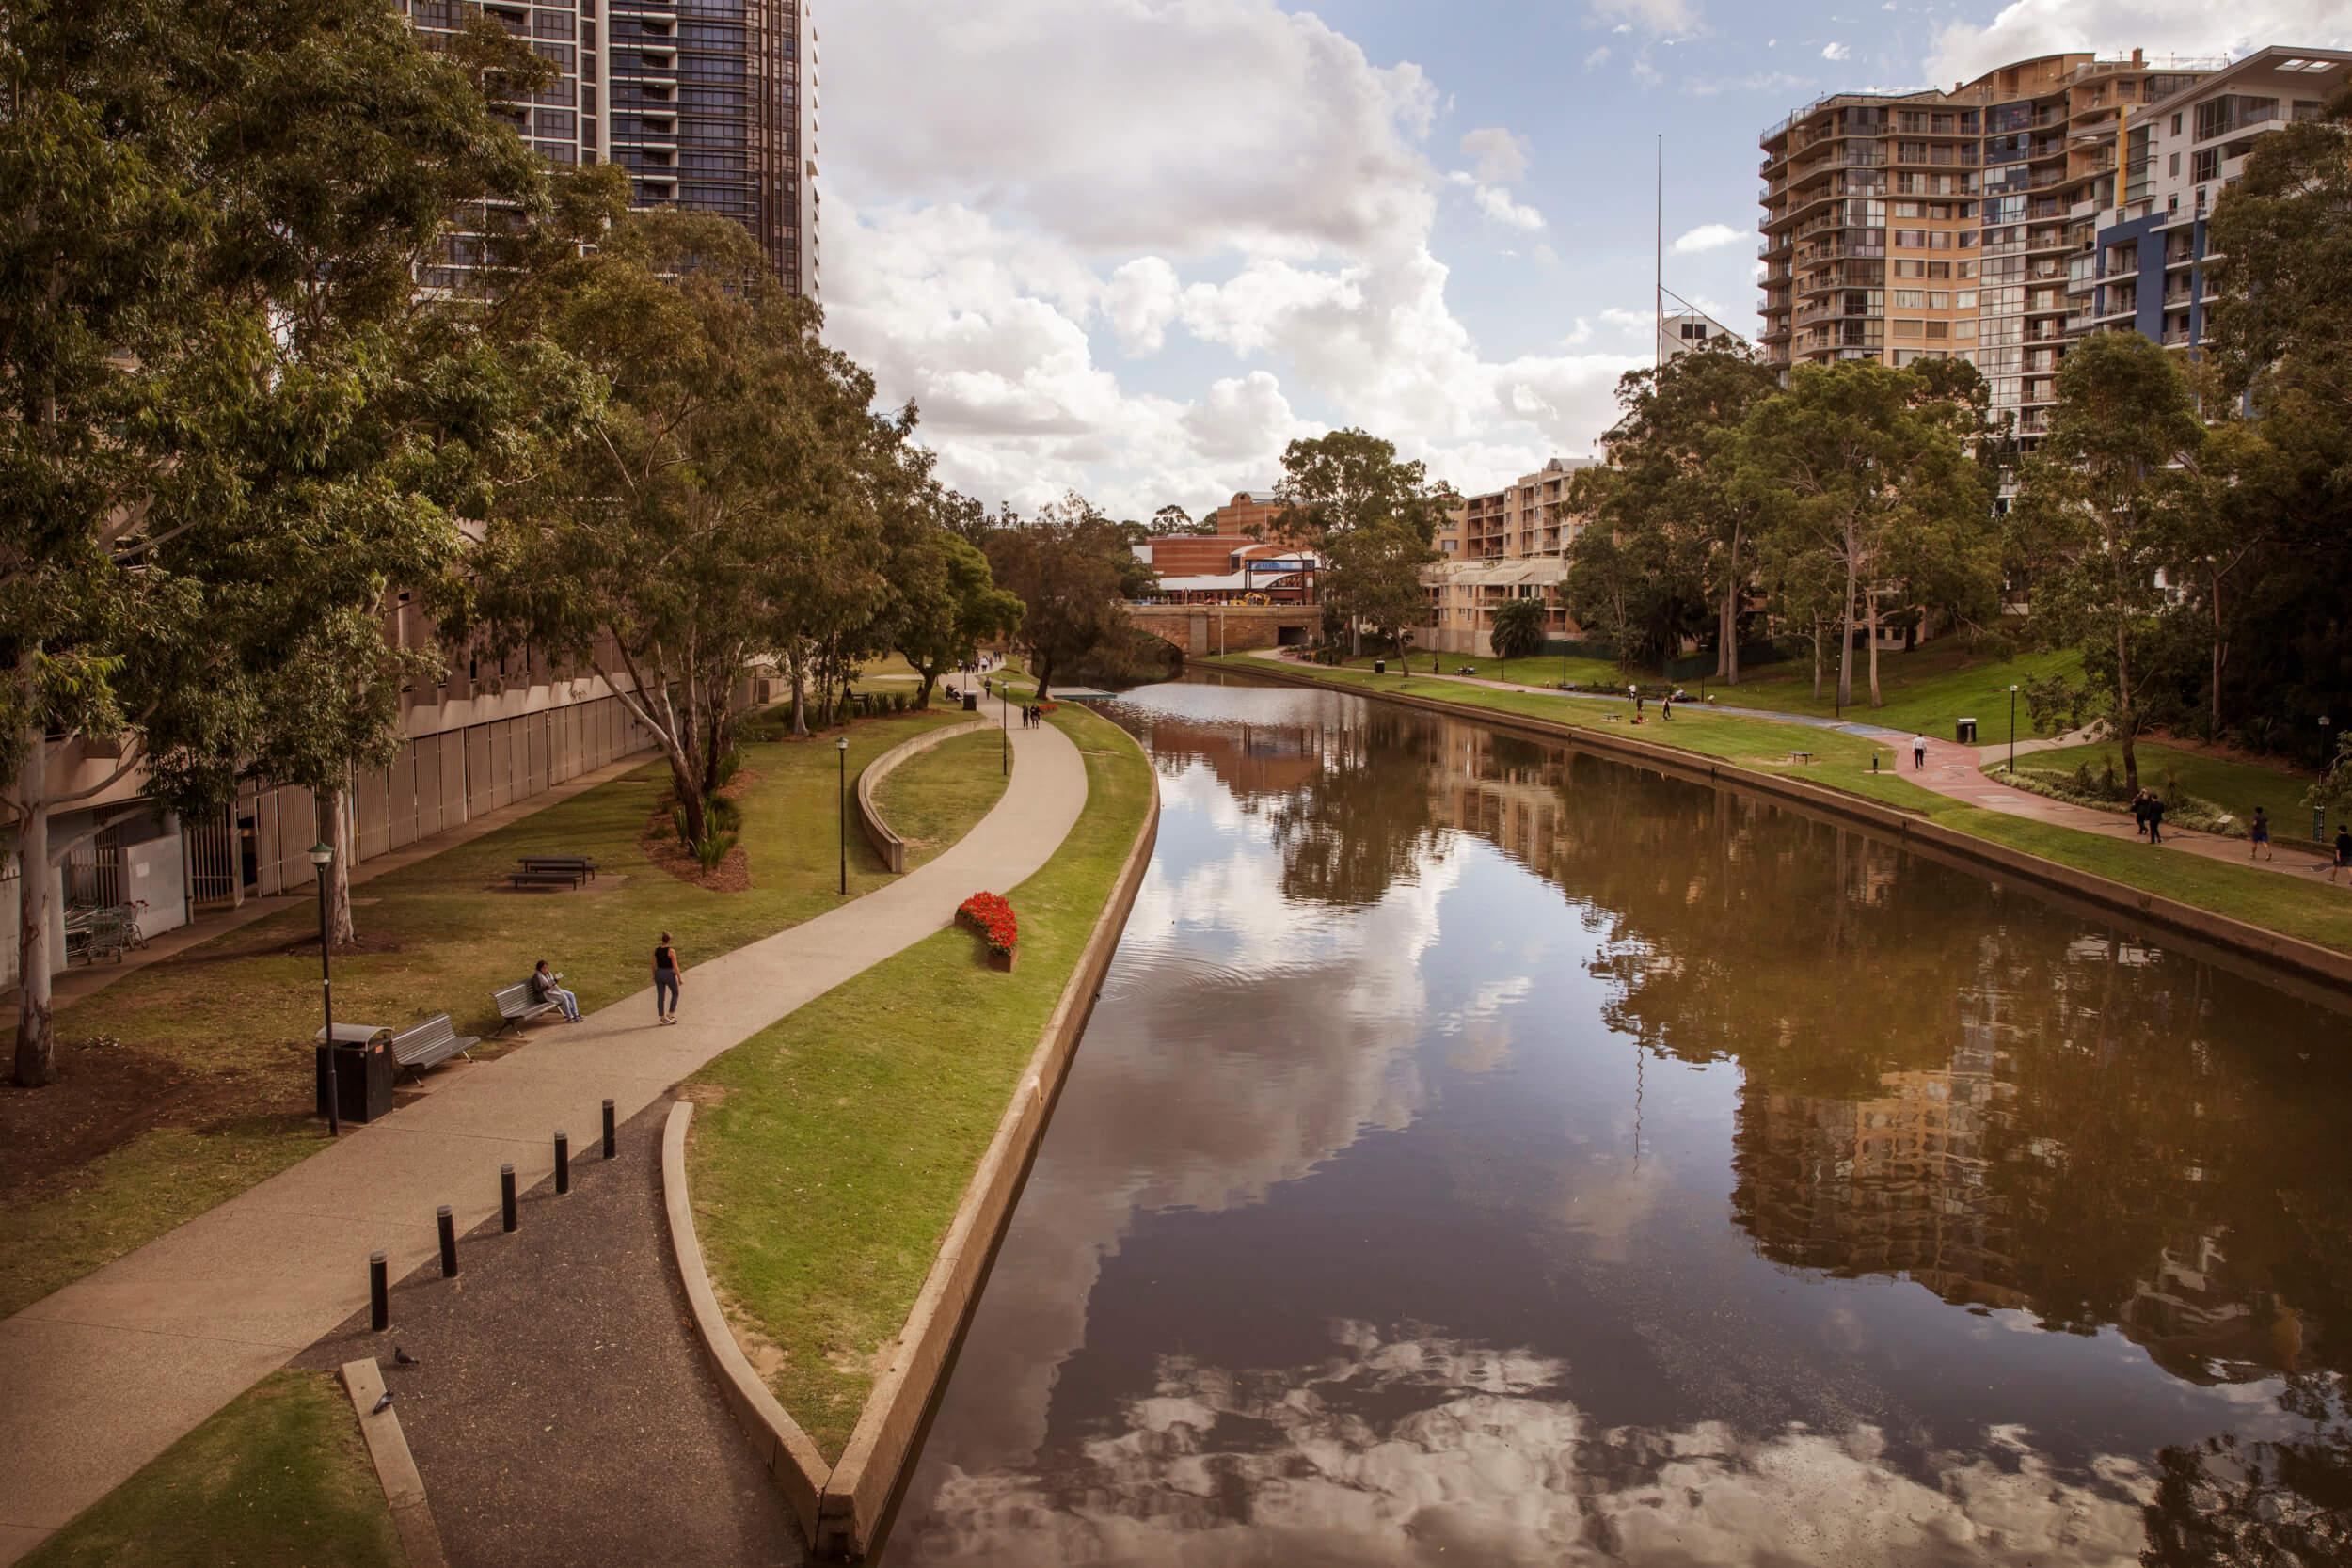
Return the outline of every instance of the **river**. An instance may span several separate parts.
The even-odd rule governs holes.
[[[2346,1017],[2313,997],[1786,808],[1552,746],[1341,695],[1191,675],[1106,706],[1152,752],[1165,803],[1156,855],[884,1547],[889,1564],[2075,1563],[2334,1561],[2352,1549],[2352,1081]]]

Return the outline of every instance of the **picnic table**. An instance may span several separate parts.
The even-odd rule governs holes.
[[[507,874],[513,886],[563,884],[576,888],[584,881],[596,879],[597,863],[589,857],[540,855],[517,857],[519,869]]]
[[[1808,751],[1792,750],[1788,752],[1787,760],[1789,765],[1810,765],[1814,760],[1814,753]]]

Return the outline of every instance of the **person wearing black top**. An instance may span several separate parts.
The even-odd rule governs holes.
[[[2146,808],[2146,820],[2149,842],[2153,845],[2161,843],[2161,825],[2167,804],[2159,795],[2151,794],[2148,798]]]
[[[681,984],[679,961],[669,932],[663,931],[653,955],[653,971],[659,1022],[674,1025]]]
[[[2352,867],[2352,829],[2340,827],[2334,841],[2334,856],[2328,879],[2333,884],[2339,872]]]

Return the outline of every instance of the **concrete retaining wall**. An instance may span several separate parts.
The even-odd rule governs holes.
[[[857,816],[862,833],[893,874],[905,873],[905,842],[885,821],[875,803],[874,791],[883,778],[911,758],[948,739],[990,726],[990,720],[975,720],[922,733],[871,761],[862,769],[855,791]]]
[[[1280,682],[1370,698],[1530,736],[1564,741],[1595,752],[1625,758],[1681,776],[1791,803],[1808,811],[1871,828],[1938,859],[1982,873],[1988,869],[2057,894],[2098,911],[2184,935],[2209,949],[2250,958],[2303,979],[2321,982],[2339,1002],[2342,988],[2352,987],[2352,955],[2208,911],[1941,825],[1875,800],[1630,737],[1501,711],[1472,708],[1407,693],[1337,685],[1268,662],[1238,672]]]
[[[871,1549],[1007,1225],[1152,854],[1160,811],[1155,772],[1149,807],[1106,903],[980,1164],[975,1173],[898,1340],[892,1363],[878,1379],[840,1460],[822,1485],[816,1541],[818,1555],[861,1557]]]

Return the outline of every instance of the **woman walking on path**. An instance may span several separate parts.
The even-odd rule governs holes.
[[[2258,855],[2275,861],[2275,852],[2270,849],[2270,829],[2265,808],[2257,805],[2249,831],[2249,863]]]
[[[2136,794],[2130,804],[2130,811],[2135,819],[2138,834],[2143,839],[2147,837],[2149,829],[2148,811],[2150,797],[2145,789]]]
[[[2153,845],[2161,843],[2161,821],[2167,806],[2160,796],[2151,794],[2148,799],[2147,809],[2148,841]]]
[[[660,933],[660,940],[653,954],[653,973],[659,1022],[663,1024],[675,1024],[679,992],[681,988],[680,966],[670,932]]]

